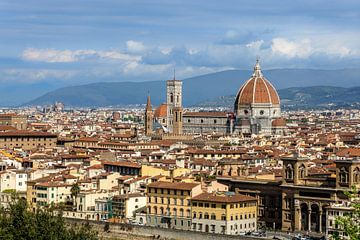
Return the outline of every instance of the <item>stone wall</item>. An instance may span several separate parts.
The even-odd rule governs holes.
[[[71,224],[77,223],[77,224],[89,222],[93,227],[93,228],[99,232],[99,235],[105,238],[125,239],[130,240],[130,239],[139,240],[147,239],[178,240],[186,239],[197,240],[204,240],[243,239],[253,240],[258,238],[252,237],[223,235],[221,234],[205,233],[188,231],[184,231],[172,229],[160,228],[145,226],[134,225],[115,223],[109,223],[109,231],[106,233],[104,233],[105,222],[68,219],[65,220]]]

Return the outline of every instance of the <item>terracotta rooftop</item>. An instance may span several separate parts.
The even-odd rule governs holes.
[[[235,109],[237,109],[239,105],[247,105],[257,103],[270,103],[276,105],[280,105],[280,100],[278,94],[276,90],[270,82],[263,77],[258,60],[255,66],[253,76],[249,80],[245,82],[239,90],[235,102]]]
[[[191,199],[194,201],[203,201],[210,202],[229,203],[247,202],[250,201],[257,201],[257,199],[253,197],[248,196],[239,194],[232,195],[228,195],[222,194],[220,195],[216,193],[203,193],[201,194],[196,196]]]
[[[195,183],[177,182],[167,182],[159,181],[157,182],[151,183],[147,185],[150,188],[170,189],[183,190],[191,190],[195,187],[199,185],[201,183]]]
[[[141,168],[141,165],[137,163],[128,161],[117,161],[115,162],[107,161],[102,164],[104,165],[110,165],[117,166],[128,167],[137,168]]]
[[[159,117],[163,118],[167,116],[167,105],[164,103],[162,104],[155,110],[154,115],[155,118],[161,118]]]
[[[6,132],[0,132],[0,137],[57,137],[57,135],[55,134],[50,133],[46,132],[42,132],[28,131],[10,131]]]

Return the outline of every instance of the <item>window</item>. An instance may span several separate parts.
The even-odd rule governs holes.
[[[216,208],[216,204],[211,204],[211,208]]]
[[[302,164],[299,169],[299,178],[301,179],[305,178],[305,169],[306,169],[304,164]]]
[[[344,167],[342,169],[341,167],[340,174],[340,183],[348,183],[348,173]]]
[[[197,207],[195,206],[197,206],[197,202],[193,202],[192,205],[193,206]]]
[[[292,165],[291,164],[287,164],[289,165],[286,167],[285,175],[286,173],[286,179],[288,179],[292,180],[293,178],[293,174],[294,174]]]
[[[264,110],[260,110],[260,115],[264,115]]]
[[[184,217],[184,211],[181,207],[180,212],[180,217]]]
[[[360,168],[358,167],[357,166],[354,170],[353,176],[354,182],[355,183],[359,183],[360,181]]]
[[[221,217],[222,222],[223,221],[226,221],[226,215],[224,213]]]
[[[216,220],[216,216],[213,212],[213,214],[211,214],[211,220]]]
[[[209,214],[206,212],[204,215],[204,219],[209,219]]]

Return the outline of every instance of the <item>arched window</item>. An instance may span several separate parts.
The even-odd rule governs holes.
[[[305,178],[305,171],[306,169],[304,164],[302,164],[299,168],[299,178],[301,179]]]
[[[204,214],[204,219],[209,219],[209,215],[206,211]]]
[[[356,167],[354,170],[353,177],[354,181],[353,179],[354,183],[359,183],[360,181],[360,171],[359,167]]]
[[[291,164],[288,164],[287,168],[286,166],[285,176],[286,174],[286,179],[293,179],[294,171],[293,173],[293,168]]]
[[[211,220],[216,220],[216,216],[213,212],[211,215]]]
[[[164,215],[164,208],[162,207],[160,207],[160,215]]]
[[[340,183],[348,183],[348,174],[347,170],[343,167],[342,169],[341,167],[340,174]]]
[[[193,215],[194,220],[196,217],[196,212],[194,210]]]
[[[186,212],[186,217],[191,217],[191,213],[190,209],[187,209]]]
[[[173,215],[176,216],[177,214],[177,209],[175,208],[173,208]]]
[[[157,214],[157,206],[154,206],[154,214]]]
[[[170,95],[170,103],[173,103],[174,99],[173,94],[172,92]]]
[[[180,217],[184,217],[184,211],[181,207],[180,212]]]
[[[148,207],[147,209],[147,213],[150,214],[151,214],[151,207]]]

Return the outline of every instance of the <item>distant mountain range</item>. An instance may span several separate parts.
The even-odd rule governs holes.
[[[277,90],[280,97],[283,108],[288,109],[319,109],[354,108],[360,108],[360,87],[346,88],[341,87],[321,86],[315,86],[311,87],[296,87]],[[230,95],[228,96],[222,96],[211,99],[197,104],[198,107],[226,107],[232,109],[234,103],[235,95]]]
[[[277,89],[284,89],[279,92],[284,103],[289,99],[288,105],[294,100],[294,104],[303,103],[306,105],[311,104],[325,103],[332,100],[342,102],[346,100],[354,101],[358,98],[359,88],[340,88],[345,86],[350,87],[354,87],[360,85],[360,69],[326,70],[298,69],[276,69],[272,70],[263,71],[266,78],[272,82]],[[66,106],[89,107],[114,106],[121,106],[133,104],[144,104],[148,93],[151,95],[152,103],[158,105],[165,101],[166,87],[166,81],[153,81],[149,82],[104,82],[68,87],[64,87],[47,93],[22,105],[42,105],[51,104],[57,101],[63,102]],[[252,71],[231,70],[184,79],[183,84],[183,100],[184,106],[192,106],[206,103],[222,96],[235,95],[240,87],[251,75]],[[344,94],[353,94],[348,97],[343,96],[342,99],[338,99],[338,95]],[[335,87],[308,87],[317,85],[330,86]]]

